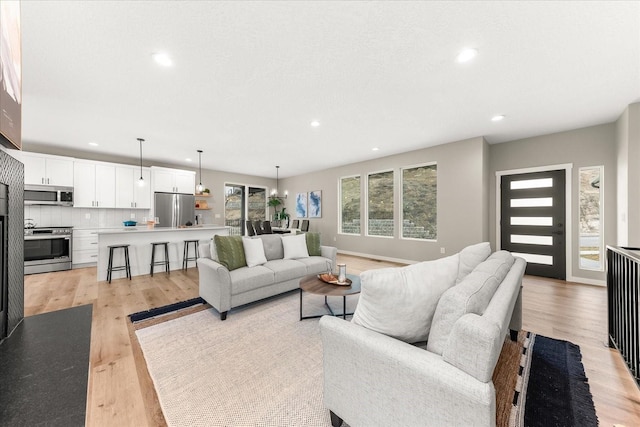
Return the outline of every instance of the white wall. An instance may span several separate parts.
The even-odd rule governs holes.
[[[640,158],[640,102],[628,106],[622,114],[616,123],[617,184],[617,197],[618,221],[617,246],[627,246],[640,247],[640,169],[637,162]]]

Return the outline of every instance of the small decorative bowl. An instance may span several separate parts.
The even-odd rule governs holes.
[[[123,225],[126,227],[135,226],[138,224],[136,223],[138,222],[129,220],[127,221],[123,221]]]

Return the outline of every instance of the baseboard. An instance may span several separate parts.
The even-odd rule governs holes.
[[[384,261],[393,262],[403,264],[415,264],[421,261],[400,259],[398,258],[388,257],[350,251],[338,250],[337,252],[340,254],[348,255],[377,260]]]
[[[573,282],[590,285],[601,286],[603,287],[606,286],[606,281],[602,280],[584,278],[572,276],[571,277],[567,277],[566,281],[569,282]]]

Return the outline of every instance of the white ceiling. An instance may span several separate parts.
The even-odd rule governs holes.
[[[203,168],[272,177],[280,164],[280,178],[481,135],[495,143],[615,121],[629,103],[640,101],[640,2],[363,2],[49,1],[22,1],[23,67],[23,141],[139,158],[137,137],[145,138],[144,159],[197,168],[197,149],[203,149]],[[479,49],[479,55],[471,63],[459,64],[454,58],[465,46]],[[164,69],[153,62],[151,53],[168,52],[175,65]],[[498,113],[507,117],[497,124],[489,119]],[[312,129],[311,120],[320,120],[321,126]]]

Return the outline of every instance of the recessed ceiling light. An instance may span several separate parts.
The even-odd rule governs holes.
[[[168,54],[160,52],[152,54],[153,58],[158,64],[163,66],[168,67],[173,65],[173,61],[171,59]]]
[[[92,146],[96,147],[94,146],[98,146],[100,145],[96,142],[89,142],[88,145]]]
[[[372,147],[372,151],[379,151],[379,148],[378,147],[374,147],[373,149]]]
[[[474,48],[466,48],[459,53],[457,57],[457,62],[462,63],[467,62],[471,60],[477,56],[478,52],[478,50]]]
[[[190,158],[186,158],[185,161],[190,162],[192,162],[192,159]]]
[[[497,115],[495,116],[494,116],[490,119],[494,122],[497,122],[503,120],[505,117],[505,115]]]
[[[316,127],[320,126],[320,122],[316,120],[315,120],[310,123],[310,124],[312,127]]]

